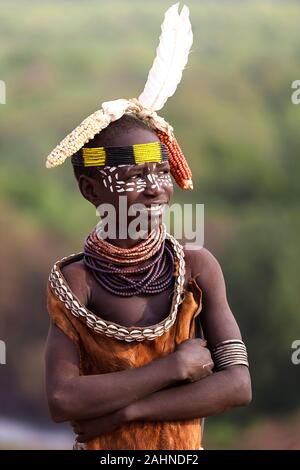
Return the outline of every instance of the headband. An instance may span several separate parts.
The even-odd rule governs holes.
[[[72,163],[75,166],[81,166],[85,167],[98,166],[138,165],[147,162],[157,162],[159,163],[168,160],[168,154],[167,147],[160,142],[150,142],[152,143],[140,144],[135,144],[131,146],[115,147],[82,148],[82,149],[71,157]]]
[[[156,56],[149,74],[143,91],[138,98],[126,99],[119,99],[102,103],[101,108],[89,116],[66,137],[60,143],[47,157],[46,168],[52,168],[62,164],[67,158],[71,157],[84,147],[84,145],[92,139],[112,122],[120,118],[125,114],[132,114],[146,123],[158,136],[161,142],[166,146],[170,163],[171,173],[178,185],[184,189],[192,189],[192,173],[180,148],[173,133],[173,127],[155,112],[162,108],[169,97],[173,95],[182,77],[182,73],[187,63],[193,37],[189,15],[189,9],[184,5],[179,15],[178,9],[179,3],[172,6],[167,10],[162,24],[159,45],[156,52]]]

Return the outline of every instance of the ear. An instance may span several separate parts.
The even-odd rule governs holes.
[[[95,179],[85,175],[80,175],[78,182],[79,187],[80,191],[84,198],[88,200],[90,202],[96,207],[98,207],[100,203],[100,187],[99,183],[100,182]]]

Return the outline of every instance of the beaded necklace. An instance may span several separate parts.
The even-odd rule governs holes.
[[[161,224],[158,229],[154,229],[144,241],[138,243],[131,248],[122,248],[115,246],[101,238],[99,230],[94,229],[86,238],[84,246],[84,263],[90,270],[98,283],[107,290],[115,295],[127,297],[146,294],[154,294],[162,292],[174,285],[174,277],[175,261],[171,243],[166,238],[166,228],[165,224]]]

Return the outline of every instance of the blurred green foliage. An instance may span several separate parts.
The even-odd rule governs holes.
[[[291,342],[300,337],[299,295],[300,290],[299,269],[300,254],[299,233],[300,107],[291,103],[291,83],[300,77],[300,40],[299,29],[300,7],[298,2],[255,1],[249,2],[188,0],[195,37],[190,59],[175,97],[171,98],[161,114],[174,126],[177,137],[192,168],[195,190],[189,194],[176,189],[175,201],[205,203],[206,245],[220,260],[224,273],[230,305],[240,325],[249,349],[254,390],[253,403],[246,409],[230,413],[227,419],[242,423],[263,414],[294,411],[299,404],[299,370],[291,362]],[[80,195],[69,164],[47,172],[44,166],[46,155],[77,124],[106,100],[136,96],[141,92],[157,46],[162,16],[170,1],[140,2],[136,0],[124,1],[14,1],[2,0],[0,15],[0,78],[7,84],[7,104],[0,107],[0,146],[1,162],[0,191],[3,207],[11,208],[40,232],[63,240],[70,253],[81,248],[83,237],[95,223],[95,212]],[[48,254],[53,261],[58,257],[54,244]],[[17,216],[14,223],[17,231],[20,220]],[[231,429],[231,424],[225,421],[224,429]],[[32,339],[42,339],[39,331]],[[5,312],[0,321],[4,326]],[[212,424],[221,418],[211,418]]]

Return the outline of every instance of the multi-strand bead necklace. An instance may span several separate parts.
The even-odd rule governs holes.
[[[129,249],[117,247],[101,238],[99,230],[95,229],[87,236],[84,246],[84,263],[91,271],[98,283],[107,290],[112,293],[119,296],[129,297],[135,295],[156,294],[164,291],[171,287],[174,283],[174,277],[175,261],[171,243],[166,238],[166,228],[165,224],[161,224],[158,228],[152,230],[147,238]]]

